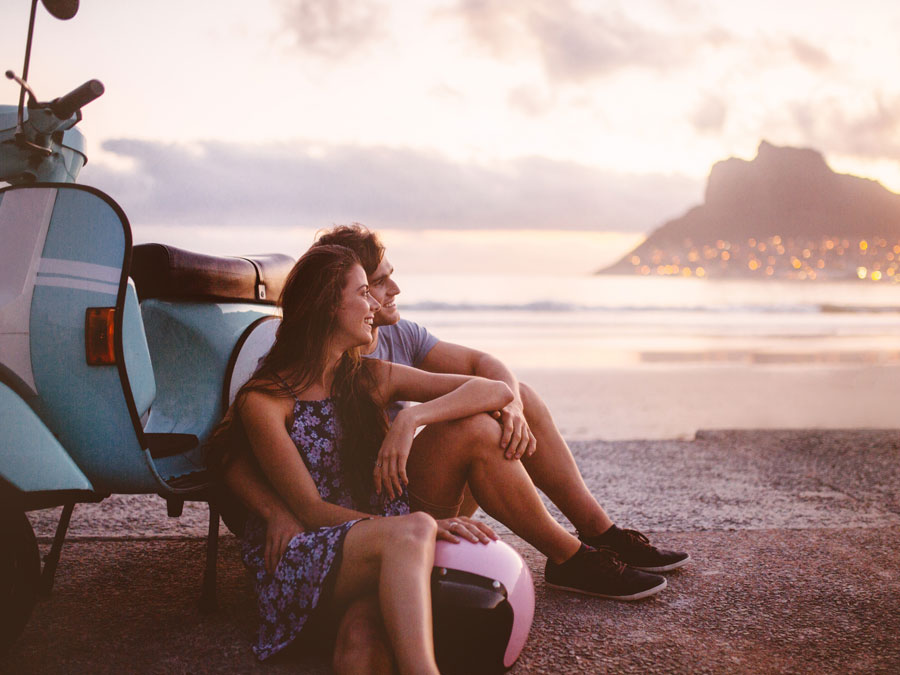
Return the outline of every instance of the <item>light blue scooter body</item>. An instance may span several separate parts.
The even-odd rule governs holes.
[[[0,229],[21,232],[18,241],[26,243],[18,256],[9,258],[0,293],[0,361],[28,390],[26,407],[32,407],[49,431],[37,438],[57,437],[56,449],[68,454],[87,482],[96,492],[181,494],[205,487],[202,445],[224,413],[224,386],[236,345],[254,322],[277,311],[273,306],[246,302],[193,302],[147,299],[139,306],[134,286],[127,276],[131,252],[130,228],[123,212],[109,197],[94,189],[71,185],[14,186],[0,191]],[[115,339],[116,365],[87,365],[85,353],[87,308],[115,308]],[[184,451],[153,457],[145,434],[191,434],[200,442]],[[68,478],[55,489],[71,489]],[[6,477],[7,469],[0,464],[0,478]]]
[[[0,382],[0,463],[4,479],[20,492],[44,492],[65,490],[93,491],[92,485],[40,419],[14,390]]]
[[[147,299],[140,305],[159,393],[145,425],[145,431],[156,433],[181,433],[194,434],[202,441],[207,439],[225,412],[223,389],[235,346],[250,326],[261,317],[273,315],[273,306],[248,303],[213,303],[183,302]],[[183,455],[155,460],[157,467],[164,475],[202,466],[199,449]]]
[[[57,192],[39,263],[32,296],[30,319],[30,350],[32,374],[36,395],[35,408],[97,490],[105,492],[156,492],[163,484],[141,442],[138,405],[148,406],[155,394],[152,368],[138,312],[136,293],[127,283],[125,268],[130,252],[130,229],[125,216],[113,201],[98,191],[76,186],[58,186],[51,188],[12,188],[17,189],[52,189]],[[116,308],[116,348],[119,365],[88,366],[85,355],[85,320],[87,308]],[[137,386],[137,398],[132,391],[132,379]]]

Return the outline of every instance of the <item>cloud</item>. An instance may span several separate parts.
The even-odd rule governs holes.
[[[792,37],[787,39],[787,45],[795,59],[803,65],[813,70],[821,70],[829,68],[832,64],[831,58],[826,51],[798,37]]]
[[[722,131],[724,127],[728,112],[728,108],[725,102],[719,97],[711,95],[704,98],[695,110],[691,118],[691,122],[696,130],[702,133],[714,133]]]
[[[691,47],[681,36],[667,35],[644,26],[614,9],[601,12],[584,11],[571,0],[520,0],[516,2],[493,2],[489,0],[460,0],[457,11],[474,40],[497,56],[510,56],[522,50],[539,52],[548,76],[553,80],[578,82],[606,74],[625,67],[645,67],[663,69],[684,60]]]
[[[860,112],[848,112],[842,101],[834,100],[797,103],[791,109],[792,120],[803,136],[804,142],[820,149],[827,154],[834,153],[862,158],[895,161],[900,152],[900,96],[885,100],[884,94],[876,94],[867,109]]]
[[[457,0],[455,16],[461,20],[470,38],[494,57],[510,61],[534,58],[541,63],[549,82],[554,85],[581,84],[629,69],[640,69],[666,74],[679,70],[703,73],[711,55],[717,60],[728,59],[738,71],[750,60],[765,68],[781,68],[787,60],[817,73],[834,65],[827,49],[791,32],[774,36],[750,34],[721,23],[711,23],[710,12],[691,0],[660,0],[653,14],[662,21],[648,22],[646,12],[636,13],[631,4],[611,2],[584,5],[574,0],[519,0],[512,2],[497,0]]]
[[[386,9],[381,3],[373,0],[281,0],[283,19],[287,27],[295,36],[297,46],[302,50],[326,57],[341,57],[356,51],[363,45],[380,36],[380,29],[384,20]]]
[[[277,226],[319,227],[358,220],[378,228],[449,229],[571,229],[643,232],[699,201],[702,188],[699,181],[681,176],[656,175],[625,175],[566,162],[531,157],[489,165],[456,163],[433,153],[382,147],[334,146],[324,147],[301,143],[264,147],[208,142],[191,146],[124,139],[105,142],[104,149],[133,167],[125,172],[93,161],[85,170],[85,179],[119,200],[134,223],[201,225],[220,225],[230,227]]]
[[[513,88],[507,96],[507,101],[510,107],[530,117],[538,117],[546,113],[552,109],[553,99],[540,89],[536,87],[525,85]]]

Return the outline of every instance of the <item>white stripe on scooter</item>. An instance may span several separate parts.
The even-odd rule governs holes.
[[[118,284],[121,273],[120,269],[113,267],[95,264],[62,259],[42,258],[40,264],[39,273],[70,276],[105,282]]]
[[[75,279],[67,277],[57,277],[42,275],[38,275],[35,284],[37,286],[48,286],[65,288],[95,292],[107,294],[114,296],[118,295],[118,285],[85,280]]]

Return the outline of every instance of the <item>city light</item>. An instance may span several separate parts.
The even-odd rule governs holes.
[[[900,241],[891,242],[880,236],[851,240],[830,236],[814,238],[773,235],[766,237],[752,237],[736,242],[720,239],[703,242],[684,241],[679,245],[640,251],[628,257],[634,272],[643,275],[675,276],[705,278],[758,278],[800,280],[804,281],[857,279],[875,282],[899,283]],[[644,263],[649,259],[652,265]]]

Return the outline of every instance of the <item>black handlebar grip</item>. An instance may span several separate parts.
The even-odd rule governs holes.
[[[105,89],[102,83],[98,80],[94,79],[83,84],[71,92],[50,102],[49,108],[58,119],[63,120],[68,119],[78,110],[103,94]]]

